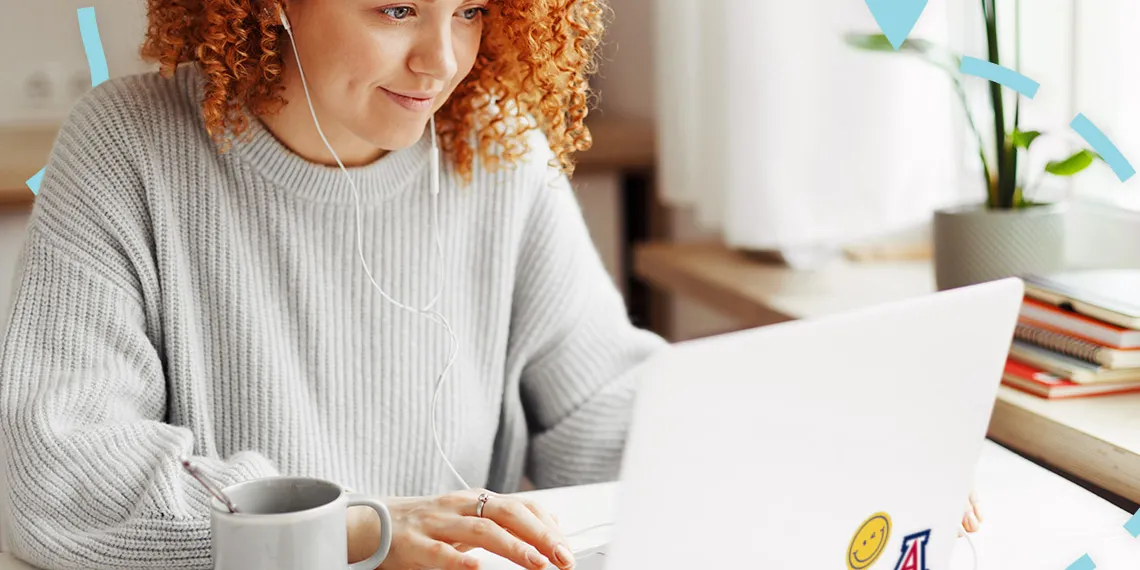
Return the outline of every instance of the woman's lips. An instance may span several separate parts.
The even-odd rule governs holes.
[[[411,111],[423,111],[430,110],[435,97],[427,94],[404,94],[398,93],[382,88],[381,88],[394,102]]]

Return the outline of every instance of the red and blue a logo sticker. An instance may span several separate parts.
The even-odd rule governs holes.
[[[893,570],[928,570],[926,563],[926,546],[929,540],[930,529],[924,531],[912,534],[904,537],[900,557]]]

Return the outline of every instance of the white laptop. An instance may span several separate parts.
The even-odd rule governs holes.
[[[579,570],[668,570],[760,568],[943,570],[948,567],[1015,325],[1024,287],[1020,280],[1008,279],[824,318],[804,320],[679,344],[653,364],[641,388],[618,490],[617,517],[611,543],[579,556]]]

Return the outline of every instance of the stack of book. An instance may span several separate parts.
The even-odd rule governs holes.
[[[1140,270],[1098,270],[1071,272],[1042,277],[1036,276],[1025,277],[1026,293],[1014,339],[1003,376],[1003,383],[1044,398],[1064,398],[1096,396],[1140,391]]]

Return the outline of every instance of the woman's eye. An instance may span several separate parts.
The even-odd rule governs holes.
[[[477,7],[475,8],[469,8],[461,12],[462,17],[467,20],[474,20],[487,13],[487,9],[482,7]]]
[[[382,13],[396,20],[401,20],[406,18],[412,13],[412,8],[405,6],[398,7],[389,7],[380,9]]]

